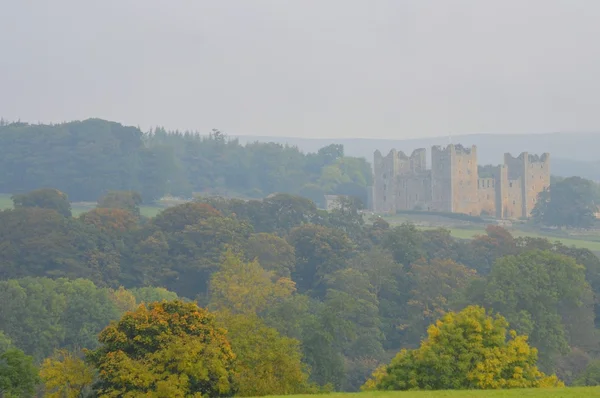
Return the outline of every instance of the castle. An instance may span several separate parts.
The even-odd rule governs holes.
[[[529,217],[539,194],[550,185],[550,169],[549,154],[533,155],[523,152],[516,158],[507,153],[504,157],[504,164],[496,166],[479,166],[477,162],[477,150],[474,145],[470,148],[452,144],[445,147],[433,146],[431,156],[431,170],[426,167],[426,149],[416,149],[409,157],[400,151],[393,150],[385,157],[377,150],[374,155],[374,182],[372,194],[372,206],[374,211],[380,213],[395,213],[400,210],[416,210],[460,213],[472,215],[485,215],[503,219],[516,219]]]

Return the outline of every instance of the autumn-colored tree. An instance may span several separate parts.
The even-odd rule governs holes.
[[[45,359],[40,370],[40,377],[44,383],[45,391],[45,397],[52,398],[79,398],[84,396],[90,392],[95,375],[95,370],[80,357],[66,350],[57,350],[52,357]]]
[[[97,208],[113,208],[122,209],[128,211],[136,217],[140,216],[140,206],[142,203],[142,197],[138,192],[130,191],[109,191],[98,200]]]
[[[120,312],[122,314],[126,312],[135,310],[137,306],[137,302],[136,298],[133,293],[127,290],[122,286],[117,289],[109,289],[109,299],[113,302],[115,306]]]
[[[98,392],[106,396],[137,397],[142,395],[158,397],[196,397],[205,394],[212,397],[229,396],[235,391],[233,380],[233,365],[234,355],[226,338],[225,331],[216,326],[214,315],[192,303],[184,303],[180,301],[171,301],[139,306],[135,311],[125,314],[119,322],[110,325],[100,333],[99,340],[102,347],[88,353],[88,359],[99,371]]]
[[[94,226],[99,231],[110,234],[126,232],[134,228],[137,222],[135,216],[130,212],[126,210],[118,208],[96,208],[80,215],[79,218],[83,223]]]
[[[255,314],[261,312],[277,301],[287,297],[295,291],[294,283],[288,278],[275,278],[272,272],[265,271],[256,260],[251,262],[245,262],[229,250],[225,254],[219,271],[212,275],[210,287],[210,299],[211,307],[221,311],[226,310],[236,314]]]
[[[35,207],[49,209],[57,211],[60,214],[65,217],[71,217],[71,205],[66,194],[56,189],[48,188],[42,188],[26,193],[15,195],[12,198],[15,208],[26,207]]]
[[[245,397],[252,396],[299,394],[309,392],[315,389],[308,384],[308,370],[301,360],[302,356],[299,340],[282,336],[276,330],[265,325],[259,317],[253,314],[234,315],[224,311],[218,315],[219,322],[228,332],[228,338],[236,355],[236,367],[235,378],[236,384],[239,388],[238,394]]]
[[[508,323],[500,314],[493,317],[487,315],[484,307],[470,306],[458,313],[449,313],[428,328],[428,336],[417,350],[401,350],[387,367],[384,375],[380,368],[365,387],[386,390],[399,390],[422,389],[432,390],[449,389],[491,389],[545,387],[560,387],[565,385],[555,376],[547,376],[537,369],[537,350],[527,345],[527,336],[520,336],[510,330],[510,340],[506,340]]]

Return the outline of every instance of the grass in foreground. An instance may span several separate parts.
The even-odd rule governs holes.
[[[362,398],[372,397],[377,398],[539,398],[575,398],[600,397],[600,387],[578,387],[576,388],[538,389],[487,390],[464,390],[442,391],[405,391],[383,392],[343,393],[336,393],[321,395],[305,395],[287,396],[286,398],[314,397],[345,398],[355,397]],[[276,396],[279,398],[284,398],[284,396]]]

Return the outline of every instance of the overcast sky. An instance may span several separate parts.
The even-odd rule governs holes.
[[[98,117],[147,128],[154,125],[205,132],[216,127],[232,135],[410,138],[465,133],[512,133],[566,131],[600,131],[600,0],[293,0],[187,0],[0,0],[0,115],[10,120],[55,122]]]

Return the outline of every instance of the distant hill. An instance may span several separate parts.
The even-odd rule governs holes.
[[[452,143],[460,143],[466,146],[477,145],[479,164],[499,164],[503,162],[503,156],[506,151],[516,155],[524,151],[534,154],[540,154],[548,151],[551,155],[551,162],[552,174],[560,176],[578,175],[582,177],[600,181],[600,133],[548,133],[544,134],[510,135],[488,134],[461,135],[450,138]],[[434,145],[446,146],[449,142],[449,137],[442,137],[402,140],[376,139],[318,139],[253,136],[237,136],[241,143],[257,141],[263,142],[267,141],[296,146],[306,152],[315,152],[320,148],[333,143],[344,145],[346,155],[366,158],[371,163],[373,158],[373,152],[378,149],[385,155],[392,148],[409,153],[418,148],[427,148],[429,153],[430,147]]]

